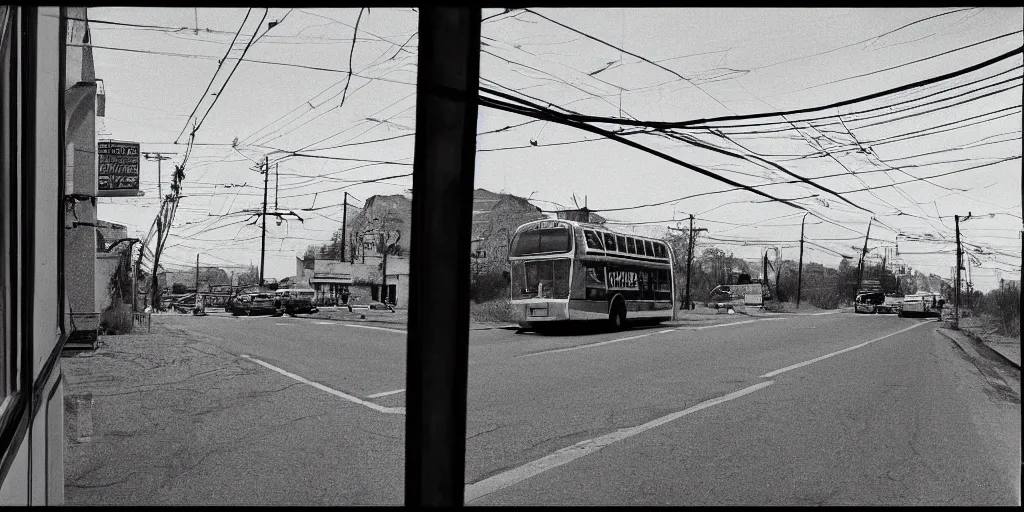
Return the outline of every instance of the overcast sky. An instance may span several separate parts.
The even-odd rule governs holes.
[[[508,93],[510,89],[584,114],[654,121],[673,121],[814,107],[879,91],[969,67],[1022,46],[1021,8],[979,8],[952,12],[877,38],[902,26],[955,9],[704,9],[538,9],[537,13],[659,65],[654,65],[528,12],[495,16],[482,25],[481,85]],[[261,206],[263,177],[250,169],[266,155],[278,171],[277,208],[299,212],[306,222],[267,223],[267,276],[281,278],[294,274],[294,259],[310,244],[325,242],[340,225],[344,192],[356,206],[374,194],[405,193],[411,186],[411,176],[363,184],[358,181],[410,174],[414,147],[417,13],[410,9],[371,9],[362,13],[352,58],[353,75],[340,108],[359,9],[269,9],[252,9],[230,56],[239,57],[255,30],[262,34],[271,20],[281,22],[251,46],[198,132],[186,172],[184,194],[162,264],[170,268],[194,265],[197,252],[202,264],[259,264],[260,228],[234,212]],[[985,167],[903,185],[844,194],[858,208],[808,185],[776,184],[760,190],[807,207],[806,238],[829,250],[807,245],[804,260],[836,266],[841,254],[856,255],[873,212],[870,247],[876,256],[898,243],[902,259],[914,268],[948,277],[954,262],[953,244],[897,240],[897,231],[952,241],[953,214],[987,214],[962,224],[964,240],[1002,253],[979,256],[971,274],[977,290],[998,286],[998,276],[1019,280],[1021,211],[1021,54],[972,73],[916,90],[814,114],[751,121],[787,123],[725,130],[728,140],[702,129],[685,134],[734,152],[757,153],[807,178],[841,174],[818,182],[837,192],[887,185],[981,165]],[[618,210],[732,187],[636,149],[565,126],[534,122],[479,138],[475,187],[528,197],[545,210],[572,204],[572,195],[617,222],[651,222],[635,228],[653,235],[693,213],[718,246],[752,259],[773,245],[795,261],[803,211],[742,191],[700,196],[652,207]],[[178,31],[92,23],[93,45],[144,51],[94,50],[96,70],[106,89],[106,115],[100,137],[142,142],[142,151],[178,152],[162,166],[166,194],[173,163],[181,161],[188,135],[179,137],[248,9],[120,8],[90,8],[90,20],[188,29]],[[749,186],[792,179],[762,165],[650,134],[630,139]],[[100,200],[99,218],[127,224],[132,232],[145,235],[158,211],[156,162],[142,162],[143,198]],[[481,107],[478,134],[528,122],[529,118]],[[861,115],[848,114],[901,102],[973,82],[978,84],[921,100],[934,101],[985,86],[980,92],[918,108],[909,102]],[[972,126],[901,140],[887,139],[956,122]],[[218,91],[237,60],[226,60],[210,92]],[[283,157],[278,149],[351,160]],[[840,114],[813,127],[798,120]],[[207,95],[196,114],[202,115],[215,97]],[[275,201],[275,175],[270,176],[270,209]],[[869,145],[871,153],[836,150]],[[938,54],[1008,34],[966,49]],[[320,70],[251,61],[297,64]]]

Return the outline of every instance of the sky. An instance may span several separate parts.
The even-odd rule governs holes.
[[[479,114],[475,187],[527,197],[545,211],[583,203],[612,220],[619,229],[657,236],[693,214],[713,245],[752,259],[777,246],[785,259],[797,259],[802,219],[806,241],[804,260],[836,266],[842,254],[857,257],[870,222],[869,258],[896,254],[914,269],[948,278],[954,265],[953,215],[974,215],[960,225],[964,242],[997,254],[977,254],[968,275],[978,291],[998,287],[1000,278],[1019,279],[1021,243],[1021,58],[1019,54],[959,77],[882,98],[810,114],[749,120],[773,125],[728,128],[739,121],[679,132],[693,141],[730,150],[732,156],[652,134],[630,135],[629,139],[720,176],[763,190],[807,209],[801,210],[743,191],[708,194],[733,187],[659,157],[588,132],[481,106]],[[304,218],[267,223],[266,276],[281,278],[295,274],[295,259],[310,244],[324,243],[340,225],[343,201],[359,206],[370,195],[410,193],[414,142],[418,14],[411,9],[218,9],[109,7],[89,9],[89,19],[153,27],[91,23],[97,76],[105,81],[106,111],[100,137],[141,142],[143,152],[164,152],[163,189],[167,193],[173,163],[181,163],[194,108],[199,120],[216,99],[197,132],[186,168],[183,197],[161,264],[182,269],[195,264],[228,266],[260,263],[260,226],[242,210],[261,207],[263,176],[252,169],[264,156],[270,160],[269,203]],[[1022,8],[902,9],[539,9],[535,12],[483,10],[481,86],[584,114],[649,121],[678,121],[816,107],[889,89],[977,64],[1022,46]],[[128,225],[131,233],[146,235],[158,210],[156,161],[142,161],[143,198],[101,198],[99,218]],[[845,199],[791,180],[766,160],[842,194]],[[245,58],[217,64],[242,26],[229,56]],[[286,157],[281,151],[300,151],[316,158]],[[736,158],[735,153],[760,155],[764,160]]]

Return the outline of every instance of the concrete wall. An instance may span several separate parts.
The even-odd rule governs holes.
[[[69,201],[65,216],[65,306],[66,326],[76,332],[71,333],[74,338],[92,338],[99,324],[99,311],[96,307],[95,261],[97,212],[95,195],[97,190],[96,120],[96,89],[94,72],[91,61],[91,49],[69,46],[67,52],[65,87],[65,168],[66,193],[92,197]],[[65,37],[69,43],[80,44],[86,41],[87,26],[85,22],[69,20]],[[86,19],[86,8],[73,8],[68,10],[68,17]]]
[[[110,280],[116,271],[118,263],[121,257],[120,253],[97,253],[95,261],[94,295],[95,299],[95,311],[102,312],[111,304],[112,298],[109,287]]]

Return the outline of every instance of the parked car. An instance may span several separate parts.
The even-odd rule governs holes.
[[[285,313],[291,316],[298,314],[309,314],[318,312],[317,307],[312,303],[315,296],[315,291],[311,289],[279,289],[275,293],[277,299],[281,301],[281,307]]]
[[[230,307],[231,313],[235,316],[249,316],[263,314],[275,314],[276,312],[274,305],[275,297],[266,293],[246,293],[244,294],[239,294],[230,301]]]
[[[881,292],[859,293],[855,299],[854,308],[855,313],[863,313],[874,314],[878,312],[879,306],[883,304],[885,300],[885,295]]]
[[[885,294],[884,302],[876,306],[876,313],[883,313],[894,314],[898,312],[904,298],[902,295],[892,294]]]
[[[939,294],[924,293],[920,294],[909,295],[905,297],[898,312],[899,317],[928,316],[941,317],[941,311],[945,301]]]

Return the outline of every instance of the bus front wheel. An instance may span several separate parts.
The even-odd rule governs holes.
[[[624,329],[626,322],[626,309],[624,304],[621,300],[615,302],[612,307],[609,320],[611,328],[616,331]]]

